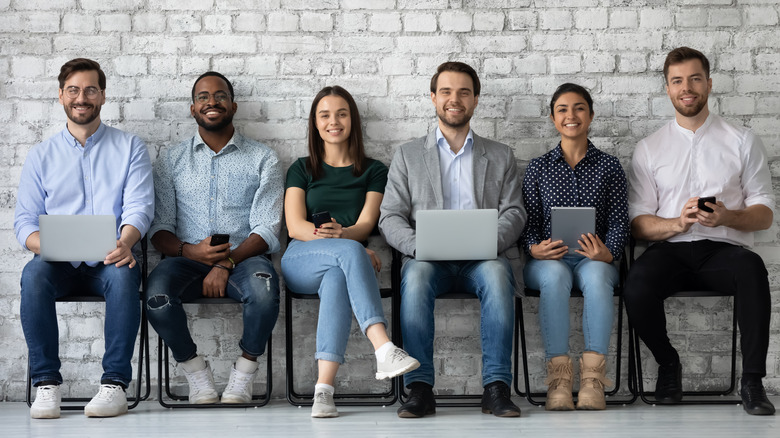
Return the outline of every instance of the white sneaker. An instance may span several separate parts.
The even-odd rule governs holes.
[[[222,395],[221,400],[222,403],[250,403],[252,400],[252,386],[257,370],[253,373],[250,374],[237,370],[235,364],[234,364],[231,370],[229,381]]]
[[[418,368],[420,363],[403,350],[394,345],[392,349],[386,354],[384,362],[377,360],[377,368],[376,379],[387,379],[401,375]]]
[[[189,383],[189,402],[193,404],[204,404],[217,403],[219,399],[215,386],[212,372],[209,363],[205,361],[206,367],[200,370],[192,372],[188,372],[185,367],[181,367]]]
[[[60,417],[61,394],[59,385],[43,385],[37,387],[36,397],[30,409],[30,417],[36,419],[52,419]]]
[[[313,400],[314,400],[312,407],[311,417],[316,418],[332,418],[340,416],[335,405],[332,393],[321,391],[319,392],[315,392]]]
[[[113,384],[101,384],[99,391],[86,406],[83,413],[88,417],[114,417],[128,412],[127,398],[124,390],[121,386]]]

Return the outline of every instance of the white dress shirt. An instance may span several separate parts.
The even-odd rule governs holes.
[[[631,221],[638,216],[648,214],[664,218],[679,217],[684,204],[692,197],[714,196],[730,210],[741,210],[753,205],[762,204],[773,210],[775,202],[765,148],[759,138],[746,128],[730,124],[718,115],[710,114],[705,122],[695,133],[682,127],[674,119],[654,133],[639,142],[633,156],[629,182],[629,215]],[[751,247],[754,241],[753,233],[722,226],[716,227],[707,227],[694,223],[688,231],[666,239],[671,242],[688,242],[706,239]]]
[[[443,200],[444,208],[459,210],[475,208],[473,177],[473,133],[470,129],[461,149],[455,154],[438,126],[436,132],[442,182]]]

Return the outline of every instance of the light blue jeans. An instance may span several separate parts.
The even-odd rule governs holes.
[[[407,387],[414,382],[423,382],[434,386],[435,372],[433,364],[434,325],[434,306],[436,297],[448,292],[464,292],[476,295],[480,302],[480,323],[482,354],[482,386],[499,380],[510,386],[512,381],[511,365],[514,313],[514,277],[508,260],[502,256],[494,260],[478,261],[431,262],[427,261],[407,260],[402,269],[401,292],[401,325],[405,350],[421,364],[419,368],[404,375],[404,382]]]
[[[46,381],[62,382],[60,371],[58,324],[54,300],[71,294],[104,296],[106,302],[104,327],[105,351],[102,362],[104,372],[100,383],[119,382],[126,386],[132,381],[132,370],[131,361],[140,321],[139,288],[141,279],[139,263],[130,269],[128,265],[120,267],[99,263],[93,268],[83,263],[75,268],[68,262],[45,262],[36,254],[24,268],[21,277],[21,302],[20,313],[22,326],[29,352],[31,380],[34,385]]]
[[[612,264],[592,260],[577,254],[567,255],[561,260],[540,260],[529,258],[524,269],[524,275],[526,286],[540,291],[539,317],[542,337],[545,347],[546,360],[569,353],[569,298],[573,286],[581,290],[584,298],[583,321],[583,331],[586,351],[591,351],[601,354],[607,354],[614,317],[613,293],[619,277],[617,268]]]
[[[387,324],[382,307],[378,283],[370,258],[361,243],[347,239],[318,239],[307,242],[292,240],[284,254],[281,261],[282,273],[289,288],[299,294],[318,294],[320,298],[319,317],[317,329],[315,358],[339,363],[343,363],[351,325],[353,312],[363,334],[371,326],[378,323]]]

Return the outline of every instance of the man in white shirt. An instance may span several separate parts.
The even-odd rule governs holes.
[[[682,399],[681,368],[679,356],[667,337],[663,300],[678,291],[697,289],[725,291],[735,293],[743,357],[743,370],[740,390],[745,411],[754,415],[772,415],[776,410],[766,397],[761,380],[766,374],[771,302],[767,271],[761,258],[749,249],[753,244],[753,232],[770,228],[773,218],[774,199],[766,152],[760,139],[746,128],[732,125],[708,110],[707,100],[712,88],[708,60],[701,52],[682,46],[669,53],[664,66],[667,93],[676,111],[675,119],[638,143],[633,158],[630,176],[629,209],[633,235],[638,239],[655,242],[633,265],[627,279],[625,298],[630,321],[659,364],[655,395],[660,404],[675,404]],[[699,201],[702,197],[715,197],[717,202]]]

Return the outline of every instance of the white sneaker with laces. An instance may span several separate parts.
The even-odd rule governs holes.
[[[311,417],[316,418],[334,418],[340,416],[335,405],[332,392],[319,391],[314,394]]]
[[[209,363],[205,361],[206,367],[200,370],[192,372],[188,372],[185,367],[181,367],[189,384],[189,402],[193,404],[204,404],[217,403],[219,399],[215,386],[212,372]]]
[[[376,379],[387,379],[401,375],[418,368],[420,364],[417,360],[413,358],[406,352],[402,349],[395,346],[386,355],[384,361],[377,360],[377,368]]]
[[[110,384],[101,384],[99,392],[92,399],[87,405],[84,410],[84,414],[88,417],[114,417],[128,412],[127,398],[124,390],[120,385]]]
[[[228,383],[222,395],[221,400],[222,403],[250,403],[252,400],[252,386],[257,370],[253,373],[250,374],[237,370],[235,364],[232,367]]]
[[[30,417],[36,419],[52,419],[60,417],[61,394],[59,385],[43,385],[37,387],[36,397],[30,409]]]

